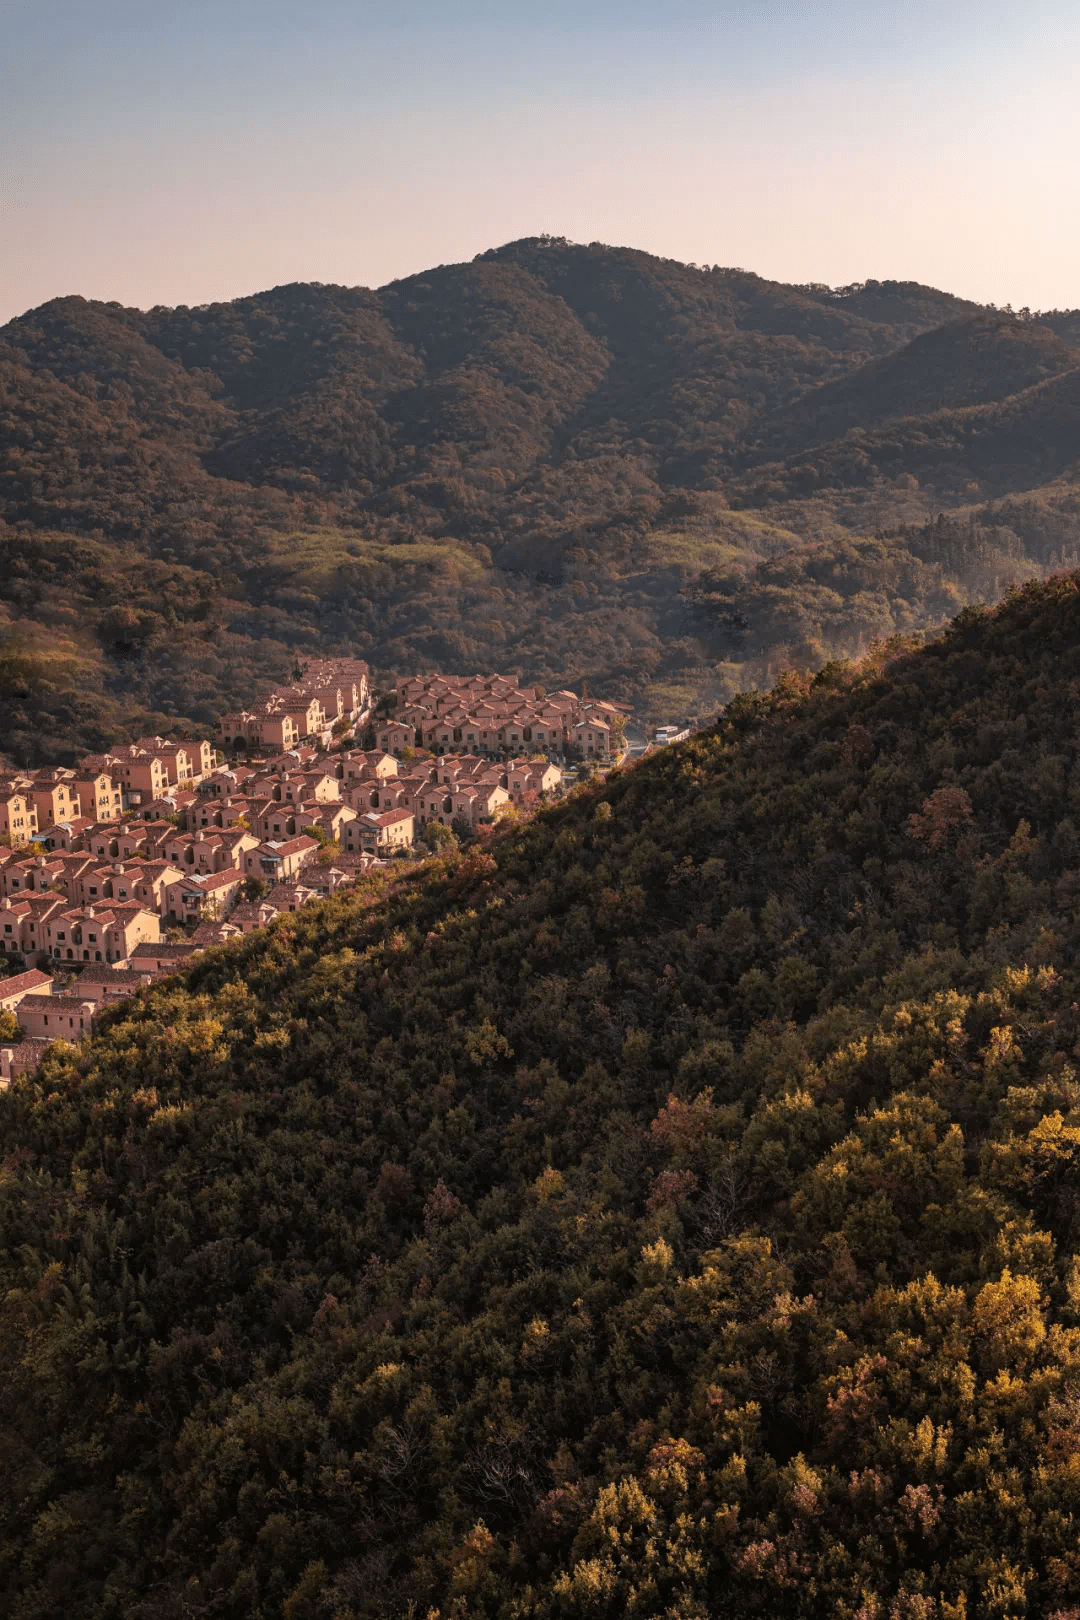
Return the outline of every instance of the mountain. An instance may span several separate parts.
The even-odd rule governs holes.
[[[997,609],[967,609],[932,643],[902,642],[735,699],[714,727],[552,807],[495,843],[285,917],[111,1011],[93,1040],[53,1048],[41,1071],[0,1096],[1,1614],[22,1620],[284,1615],[293,1620],[613,1620],[1070,1615],[1080,1601],[1076,1549],[1080,1279],[1075,1258],[1080,1156],[1080,739],[1080,574],[1012,590]]]
[[[872,430],[897,419],[933,417],[945,410],[955,411],[1001,402],[1046,380],[1080,368],[1080,354],[1044,324],[982,313],[938,327],[885,357],[869,362],[854,373],[800,397],[797,403],[777,412],[763,426],[762,442],[806,449],[811,445],[841,438],[853,430]]]
[[[913,283],[873,282],[840,289],[783,286],[741,270],[684,265],[629,250],[535,237],[374,290],[312,284],[281,287],[229,303],[140,311],[74,297],[53,300],[0,329],[0,541],[10,549],[0,592],[0,690],[11,709],[14,756],[66,758],[110,734],[203,725],[289,670],[299,650],[344,648],[368,658],[383,675],[422,665],[505,666],[546,685],[588,680],[657,720],[708,714],[736,691],[768,680],[783,663],[855,651],[862,628],[785,605],[776,625],[805,620],[797,637],[764,625],[753,655],[712,631],[694,604],[717,571],[746,590],[778,557],[851,542],[896,544],[895,577],[909,578],[907,534],[945,518],[971,534],[964,553],[996,558],[974,574],[950,574],[938,558],[902,600],[875,592],[869,618],[889,632],[941,624],[937,603],[998,596],[1010,577],[1039,575],[1076,559],[1080,313],[1051,311],[1044,319],[987,309]],[[114,635],[127,572],[146,585],[135,635]],[[67,569],[72,544],[93,566]]]

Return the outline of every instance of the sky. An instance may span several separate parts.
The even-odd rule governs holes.
[[[0,0],[0,322],[56,296],[73,293],[145,307],[226,299],[297,279],[374,286],[537,233],[630,246],[693,263],[739,266],[779,280],[843,285],[872,277],[920,280],[984,302],[1036,309],[1080,307],[1080,7],[1075,0],[808,0],[729,4],[684,0]]]

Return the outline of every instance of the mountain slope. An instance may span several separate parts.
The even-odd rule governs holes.
[[[733,488],[747,492],[747,504],[770,506],[786,494],[876,487],[893,480],[910,480],[933,492],[946,507],[960,502],[1038,488],[1066,475],[1074,485],[1080,460],[1080,364],[1075,364],[1004,398],[968,408],[946,408],[921,417],[900,417],[883,425],[852,429],[844,437],[743,475]]]
[[[738,272],[707,272],[623,250],[528,241],[482,256],[471,265],[444,266],[375,292],[313,285],[281,288],[227,305],[140,312],[64,298],[7,324],[3,334],[13,361],[46,386],[61,385],[98,401],[102,429],[119,419],[145,437],[184,447],[215,475],[331,497],[350,515],[407,487],[410,507],[427,524],[501,494],[507,481],[573,454],[594,459],[610,446],[664,483],[701,481],[701,459],[736,441],[751,414],[875,354],[889,352],[949,310],[973,308],[924,289],[894,289],[882,322],[846,310],[846,298],[824,300]],[[428,481],[448,471],[498,469],[499,480],[447,488]],[[1,490],[9,516],[45,516],[26,507],[25,479]],[[112,493],[109,460],[100,469],[102,500]],[[24,373],[18,393],[31,400]]]
[[[1066,1614],[1080,1599],[1075,1540],[1080,1303],[1075,1260],[1080,904],[1076,695],[1080,687],[1080,578],[1072,575],[961,616],[943,639],[736,700],[718,727],[545,814],[493,850],[287,919],[117,1011],[86,1048],[56,1048],[39,1076],[0,1098],[3,1384],[0,1614],[100,1615],[638,1617]]]
[[[765,446],[824,443],[856,428],[870,429],[897,418],[929,416],[946,409],[962,409],[1000,401],[1080,365],[1080,354],[1045,326],[1000,315],[979,315],[934,329],[884,358],[875,360],[848,377],[823,386],[762,424]]]
[[[315,647],[366,656],[384,677],[424,663],[506,667],[545,685],[589,680],[659,721],[705,714],[791,657],[787,612],[744,653],[685,608],[705,572],[748,583],[783,551],[883,538],[903,576],[906,532],[946,514],[983,534],[982,546],[1032,576],[1077,557],[1075,312],[1053,312],[1042,322],[984,309],[919,284],[877,281],[841,289],[783,286],[741,270],[689,266],[626,249],[534,237],[376,289],[293,284],[224,304],[143,311],[64,297],[7,324],[0,333],[0,544],[15,530],[34,586],[47,579],[46,618],[26,613],[26,579],[0,567],[0,654],[23,659],[50,642],[49,611],[69,614],[88,686],[48,688],[50,722],[36,726],[16,687],[0,680],[0,699],[19,708],[12,751],[66,759],[118,723],[128,732],[208,723]],[[209,619],[176,618],[122,648],[100,632],[96,608],[134,556],[138,570],[193,570]],[[871,619],[889,628],[936,627],[920,586],[898,616],[884,597],[845,628],[840,616],[801,639],[825,653],[854,651]],[[92,581],[56,581],[55,536],[107,549]],[[950,604],[1000,589],[1013,568],[980,567],[944,581]],[[1023,535],[1000,516],[1002,501],[1039,511]]]

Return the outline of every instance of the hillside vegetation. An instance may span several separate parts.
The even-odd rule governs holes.
[[[629,250],[536,237],[374,290],[312,284],[281,287],[227,304],[140,311],[74,297],[55,300],[0,329],[0,657],[16,662],[0,693],[16,712],[9,752],[63,759],[111,734],[205,723],[284,676],[303,650],[352,651],[385,676],[421,667],[503,668],[550,686],[586,679],[658,720],[710,714],[737,691],[771,680],[779,667],[857,651],[873,633],[936,628],[956,606],[1078,560],[1079,314],[1012,315],[911,283],[875,282],[839,289],[782,286],[741,270],[687,266]],[[851,573],[828,599],[799,591],[801,577],[830,574],[836,554],[883,557],[885,585]],[[754,630],[738,645],[698,599],[735,596]]]
[[[2,1096],[0,1614],[18,1619],[190,1616],[349,1620],[421,1615],[458,1620],[710,1620],[717,1615],[892,1620],[1074,1616],[1080,1603],[1080,1276],[1075,1255],[1080,1192],[1080,576],[1013,591],[997,610],[964,610],[941,639],[919,649],[903,642],[735,700],[715,728],[573,796],[497,844],[284,918],[110,1013],[100,1036],[78,1048],[54,1047],[41,1072]]]

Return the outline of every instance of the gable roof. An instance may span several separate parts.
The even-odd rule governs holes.
[[[160,943],[144,942],[137,944],[129,955],[129,961],[183,961],[198,953],[198,947],[187,941],[171,943],[162,940]]]
[[[25,972],[0,980],[0,1001],[6,1000],[15,995],[24,995],[51,981],[51,976],[37,969],[32,969]]]

